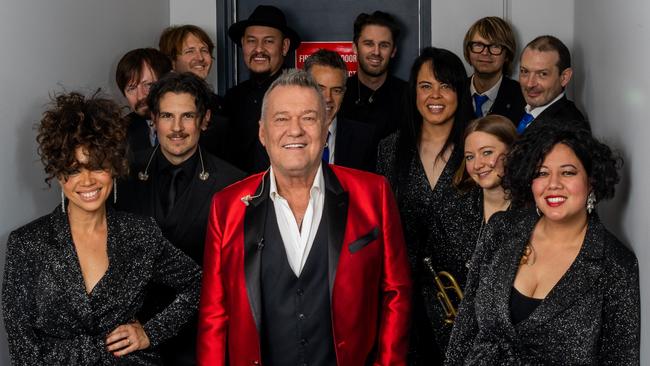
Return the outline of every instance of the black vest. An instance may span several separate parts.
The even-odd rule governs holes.
[[[268,200],[267,207],[266,224],[264,230],[264,249],[262,253],[261,275],[262,289],[262,328],[261,335],[263,364],[267,366],[302,365],[315,365],[330,366],[336,364],[330,307],[328,273],[328,240],[326,216],[324,212],[310,252],[299,278],[294,274],[288,262],[284,245],[280,234],[272,201]]]

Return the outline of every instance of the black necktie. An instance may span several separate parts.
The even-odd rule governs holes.
[[[175,204],[175,198],[176,200],[178,182],[180,179],[182,171],[181,167],[176,167],[171,170],[171,177],[169,187],[167,194],[167,206],[166,204],[164,215],[167,216],[170,214]]]

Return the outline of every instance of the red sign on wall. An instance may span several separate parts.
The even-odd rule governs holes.
[[[296,57],[295,64],[297,69],[303,69],[306,59],[312,54],[321,49],[325,49],[337,52],[342,58],[346,64],[348,71],[348,77],[357,73],[357,57],[353,49],[353,42],[349,41],[344,41],[338,42],[334,41],[332,42],[302,42],[296,50]]]

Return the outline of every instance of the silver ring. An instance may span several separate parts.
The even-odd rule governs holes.
[[[126,344],[130,346],[131,344],[131,341],[128,337],[127,340],[128,344]]]

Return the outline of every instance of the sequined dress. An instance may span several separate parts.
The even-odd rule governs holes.
[[[51,214],[42,217],[12,232],[8,239],[5,271],[2,292],[2,305],[11,359],[13,365],[159,365],[159,357],[156,346],[177,332],[197,310],[201,275],[197,265],[165,239],[152,219],[107,209],[108,240],[107,245],[109,264],[107,271],[91,291],[87,294],[67,217],[58,206]],[[133,352],[120,358],[114,356],[106,350],[105,336],[118,326],[137,319],[149,283],[162,283],[177,290],[177,297],[172,304],[143,325],[151,344],[150,348]]]
[[[479,200],[480,190],[474,188],[468,192],[461,192],[454,187],[452,181],[463,157],[462,152],[457,149],[453,150],[434,188],[431,188],[419,156],[416,151],[411,151],[411,158],[398,164],[408,164],[408,173],[399,179],[394,171],[396,160],[399,131],[384,139],[379,146],[377,172],[386,175],[397,197],[411,266],[414,285],[412,346],[409,357],[409,365],[428,365],[442,362],[451,327],[442,323],[442,310],[436,298],[433,277],[422,261],[427,257],[431,257],[433,266],[436,271],[449,271],[463,281],[467,270],[465,263],[470,260],[474,248],[480,225],[481,215]]]

